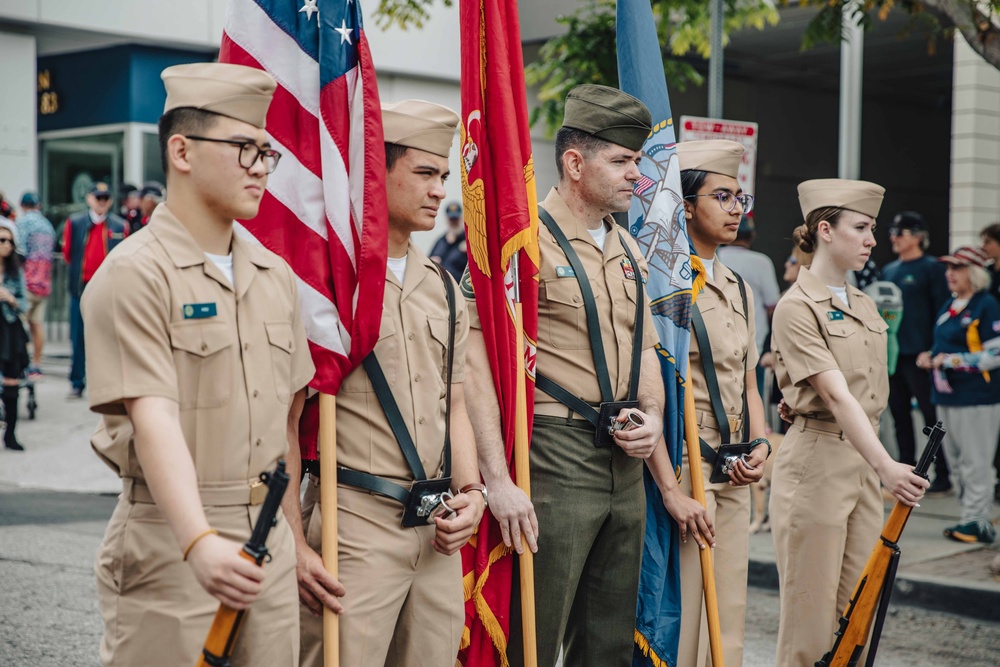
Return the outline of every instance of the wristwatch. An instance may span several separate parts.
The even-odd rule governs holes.
[[[769,441],[765,438],[757,438],[750,443],[750,452],[760,444],[765,444],[767,447],[767,454],[765,457],[765,461],[769,458],[772,452],[772,447]]]
[[[482,484],[474,483],[465,486],[460,489],[460,493],[466,493],[470,491],[479,491],[483,497],[484,503],[484,507],[488,507],[488,492],[486,486]]]

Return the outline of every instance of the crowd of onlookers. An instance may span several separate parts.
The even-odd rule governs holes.
[[[81,398],[86,385],[83,327],[80,311],[80,299],[83,289],[110,251],[123,239],[146,225],[153,210],[164,198],[164,187],[157,182],[148,183],[140,189],[127,184],[121,187],[122,198],[116,209],[113,194],[107,184],[99,182],[94,184],[86,196],[87,209],[71,216],[66,220],[58,237],[55,227],[41,212],[38,194],[30,191],[24,193],[16,206],[0,194],[0,371],[2,375],[1,397],[5,424],[4,445],[6,449],[21,451],[23,447],[15,436],[21,384],[44,379],[41,364],[45,333],[44,326],[46,303],[52,291],[52,261],[54,251],[60,251],[67,267],[68,276],[70,336],[73,348],[70,376],[70,398]]]

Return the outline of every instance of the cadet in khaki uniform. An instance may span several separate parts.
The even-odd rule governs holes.
[[[401,502],[357,486],[341,477],[338,487],[339,584],[322,568],[320,484],[337,482],[318,479],[318,466],[306,465],[312,472],[302,507],[303,526],[297,537],[302,635],[302,665],[323,665],[322,604],[347,612],[340,619],[340,665],[355,667],[409,666],[416,667],[452,667],[458,652],[464,621],[461,559],[456,553],[471,536],[485,509],[486,491],[479,481],[474,437],[465,408],[463,385],[468,316],[456,283],[410,241],[411,232],[431,230],[445,192],[443,184],[448,175],[448,157],[459,119],[451,109],[415,99],[382,106],[386,148],[389,248],[380,336],[374,352],[428,478],[441,475],[445,439],[449,313],[444,276],[454,292],[457,311],[451,393],[452,500],[446,502],[458,515],[412,528],[400,527],[404,509]],[[337,465],[408,489],[414,478],[364,366],[346,376],[337,399]]]
[[[612,667],[631,664],[645,509],[642,462],[657,449],[667,459],[661,440],[663,392],[647,295],[637,284],[646,274],[646,264],[633,238],[619,229],[610,213],[629,210],[643,141],[650,131],[650,113],[638,99],[614,89],[584,84],[568,93],[564,123],[555,140],[560,181],[541,204],[541,213],[563,234],[585,275],[580,275],[546,223],[539,226],[540,245],[537,373],[585,405],[569,406],[537,387],[530,459],[532,501],[512,484],[507,468],[495,394],[481,331],[470,333],[470,410],[481,451],[480,468],[491,493],[491,509],[498,520],[506,542],[520,551],[522,532],[533,549],[537,543],[535,597],[539,665],[553,667],[562,646],[566,665]],[[595,424],[584,419],[584,413],[598,420],[593,405],[629,398],[633,361],[637,355],[638,410],[615,410],[611,416],[623,421],[627,412],[640,412],[645,426],[631,431],[618,431],[612,446],[595,448]],[[507,655],[514,666],[522,663],[518,600],[511,604],[512,626]],[[580,281],[591,285],[600,328],[591,334]],[[645,321],[638,345],[634,339],[638,313]],[[469,300],[473,328],[479,325],[474,301]],[[600,337],[603,354],[594,353],[593,334]],[[600,384],[607,383],[607,398]]]
[[[269,174],[280,156],[270,150],[263,123],[276,83],[261,71],[228,63],[172,66],[162,73],[168,99],[158,126],[169,188],[167,200],[154,210],[147,231],[126,240],[111,253],[95,275],[83,298],[91,408],[105,416],[92,442],[98,454],[124,478],[124,486],[95,563],[105,630],[100,652],[104,666],[195,665],[220,601],[240,610],[254,603],[232,657],[235,665],[291,665],[298,659],[294,542],[287,523],[280,520],[268,539],[272,560],[260,567],[237,555],[251,533],[267,490],[258,478],[288,454],[287,423],[291,397],[313,377],[313,368],[300,318],[294,276],[282,259],[233,235],[233,219],[255,217]]]
[[[700,439],[713,451],[712,457],[699,456],[705,482],[707,522],[714,527],[714,562],[725,665],[739,667],[743,659],[750,511],[749,484],[760,480],[770,448],[765,438],[763,405],[756,384],[757,349],[755,344],[754,297],[749,285],[741,280],[715,257],[718,246],[735,241],[741,218],[752,209],[753,197],[743,193],[736,176],[744,150],[737,142],[716,140],[682,142],[677,145],[685,210],[692,244],[705,269],[705,285],[693,306],[699,311],[711,349],[711,355],[704,355],[697,336],[692,336],[689,360]],[[704,612],[699,550],[705,538],[685,541],[681,545],[682,611],[678,666],[685,667],[710,665],[707,619]],[[705,363],[712,363],[710,371],[717,378],[720,395],[713,398],[725,416],[726,443],[751,442],[753,446],[746,463],[739,460],[727,483],[713,484],[709,482],[716,454],[725,437],[717,420],[706,377]],[[680,491],[691,496],[690,463],[685,448]],[[671,512],[683,527],[684,517]]]
[[[797,189],[805,222],[792,235],[800,250],[816,253],[810,268],[801,268],[798,279],[779,302],[774,314],[772,343],[776,376],[793,422],[774,463],[770,508],[779,577],[781,601],[777,665],[811,667],[832,647],[838,617],[842,614],[881,530],[884,514],[878,479],[901,501],[912,506],[922,497],[929,482],[913,474],[911,466],[893,461],[878,439],[878,422],[888,397],[886,325],[871,298],[845,282],[846,271],[863,268],[875,243],[873,231],[885,189],[870,182],[835,179],[805,181]]]

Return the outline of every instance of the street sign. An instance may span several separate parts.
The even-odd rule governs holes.
[[[687,116],[682,116],[680,126],[680,141],[700,140],[714,140],[721,139],[734,141],[743,145],[745,149],[738,174],[738,180],[744,192],[754,195],[757,138],[758,130],[758,123]]]

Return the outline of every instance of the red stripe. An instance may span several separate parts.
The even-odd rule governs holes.
[[[345,166],[349,164],[349,143],[353,137],[353,130],[350,126],[351,115],[348,105],[347,76],[342,76],[326,85],[320,92],[320,105],[322,121],[333,140],[334,144],[339,151],[341,161]]]
[[[318,178],[322,173],[320,152],[318,119],[301,105],[291,93],[279,84],[274,94],[267,116],[267,132],[294,153],[297,159]],[[262,65],[236,42],[224,34],[219,58],[220,62],[226,62],[264,69]]]

